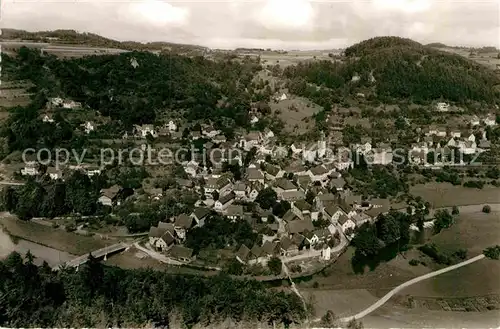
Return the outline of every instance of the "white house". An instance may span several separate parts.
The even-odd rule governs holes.
[[[322,182],[326,181],[328,179],[328,175],[330,174],[332,170],[328,170],[324,165],[318,165],[308,170],[308,174],[313,182],[319,181]]]
[[[280,101],[282,101],[287,100],[287,96],[284,92],[278,99]]]
[[[340,216],[344,215],[345,217],[346,213],[337,205],[329,205],[329,206],[323,209],[323,216],[331,222],[333,223],[337,223],[340,217]]]
[[[77,107],[81,107],[81,103],[70,100],[68,101],[64,101],[62,105],[62,107],[68,109],[72,109]]]
[[[235,200],[235,194],[234,192],[230,192],[225,195],[221,197],[215,202],[214,209],[219,212],[221,212],[227,209],[228,206],[232,204]]]
[[[437,103],[436,107],[437,111],[441,112],[445,112],[449,111],[449,104],[442,102],[438,102],[440,103]]]
[[[258,121],[259,123],[259,118],[257,116],[253,116],[250,121],[250,122],[252,125],[257,123]]]
[[[246,177],[249,182],[258,182],[262,184],[264,184],[264,175],[259,169],[255,168],[248,168],[246,171]]]
[[[298,155],[302,153],[304,149],[304,145],[299,143],[293,143],[290,147],[294,155]]]
[[[42,119],[43,122],[49,123],[53,123],[54,121],[51,116],[48,115],[44,115]]]
[[[338,221],[342,228],[342,230],[345,234],[348,230],[354,230],[356,226],[356,224],[354,220],[344,215],[341,215]]]
[[[145,125],[135,127],[140,137],[145,138],[146,138],[148,134],[155,138],[157,137],[157,133],[155,130],[153,125],[149,124],[145,124]]]
[[[53,167],[48,167],[46,172],[52,180],[62,179],[62,172],[59,170]]]
[[[493,126],[497,125],[496,118],[495,116],[490,114],[490,115],[483,119],[484,124],[487,126]]]
[[[89,134],[90,132],[95,130],[95,127],[93,123],[89,121],[88,121],[84,124],[83,125],[84,129],[86,134]]]
[[[293,184],[292,182],[287,179],[283,178],[280,178],[276,180],[273,188],[277,194],[280,199],[281,197],[284,192],[294,192],[298,191],[298,187]]]
[[[480,121],[479,116],[478,118],[475,114],[471,119],[470,124],[472,125],[470,126],[475,126],[480,125]]]
[[[34,176],[39,174],[38,168],[35,162],[27,162],[25,165],[25,167],[21,169],[21,174],[23,175]]]
[[[328,245],[326,248],[322,249],[321,254],[321,259],[326,260],[324,261],[329,261],[331,258],[331,249]]]
[[[167,125],[169,131],[172,132],[177,130],[177,126],[173,120],[170,120]]]
[[[217,178],[213,177],[206,179],[205,188],[205,193],[206,197],[211,198],[212,198],[212,193],[215,191],[221,195],[227,192],[228,192],[232,185],[228,178],[221,177]]]
[[[249,151],[254,147],[258,147],[259,145],[259,140],[260,138],[259,133],[255,132],[249,132],[245,137],[240,140],[240,147],[242,147],[245,151]]]

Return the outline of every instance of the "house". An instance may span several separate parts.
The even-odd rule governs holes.
[[[35,176],[39,174],[38,166],[36,162],[34,161],[27,161],[23,169],[21,169],[21,175]]]
[[[285,178],[280,178],[275,180],[273,189],[274,189],[280,199],[284,192],[294,192],[298,191],[298,188],[289,180]]]
[[[216,129],[213,126],[209,125],[203,125],[202,128],[201,134],[211,139],[220,134],[221,131]]]
[[[337,191],[342,191],[344,188],[346,184],[346,182],[341,176],[340,178],[336,178],[329,181],[328,185],[331,189],[335,189]]]
[[[496,118],[494,115],[490,114],[482,120],[486,126],[493,126],[497,125]]]
[[[190,135],[193,140],[197,140],[201,138],[202,136],[202,134],[198,131],[192,131],[191,130]]]
[[[328,241],[332,236],[329,230],[325,228],[321,229],[319,229],[312,232],[315,242],[315,244]]]
[[[62,107],[67,109],[71,109],[79,107],[81,107],[81,103],[73,101],[74,100],[65,100],[62,105]]]
[[[372,151],[366,153],[365,155],[365,159],[368,164],[379,165],[387,165],[391,163],[392,163],[393,157],[392,149],[380,148],[374,148],[370,150]]]
[[[333,204],[323,209],[323,213],[324,217],[334,223],[338,222],[339,218],[343,215],[347,215],[346,214],[338,205],[333,205]]]
[[[303,199],[302,199],[292,203],[292,205],[291,209],[296,215],[302,219],[304,219],[304,215],[306,214],[310,214],[312,210],[312,205]]]
[[[101,195],[98,200],[98,202],[104,205],[111,206],[115,204],[120,204],[117,197],[121,189],[118,185],[113,185],[112,187],[105,189],[101,189],[100,194],[101,192]]]
[[[351,231],[349,230],[354,230],[356,226],[356,223],[350,218],[344,215],[343,215],[339,218],[338,222],[341,226],[343,233],[346,234],[346,232]]]
[[[278,101],[282,101],[287,100],[287,96],[284,92],[278,99]]]
[[[193,218],[185,214],[181,214],[175,218],[174,225],[175,232],[179,239],[185,239],[187,230],[189,230],[192,226],[193,222]]]
[[[242,199],[246,198],[247,191],[247,187],[245,183],[243,182],[236,182],[233,187],[233,191],[235,194],[237,199]]]
[[[44,115],[42,119],[43,122],[49,123],[53,123],[54,121],[52,117],[48,115]]]
[[[176,181],[177,185],[182,189],[190,189],[194,187],[194,185],[193,181],[189,179],[177,178]]]
[[[186,173],[188,175],[192,177],[196,177],[198,172],[199,164],[198,162],[192,159],[193,160],[191,160],[183,165],[184,169],[184,170]]]
[[[309,186],[311,185],[312,181],[310,177],[311,176],[305,175],[303,176],[298,176],[296,181],[298,186],[302,192],[303,191],[305,194],[307,191]]]
[[[322,249],[321,254],[321,259],[326,260],[324,261],[329,261],[331,258],[331,247],[327,246],[326,248]]]
[[[93,122],[87,121],[87,122],[86,121],[84,125],[83,123],[83,127],[86,134],[88,134],[93,131],[95,130],[95,126]]]
[[[302,233],[306,231],[311,231],[315,230],[311,219],[305,220],[294,220],[286,223],[286,228],[287,232],[291,235],[298,233]]]
[[[96,167],[89,167],[85,169],[85,171],[88,177],[92,177],[96,175],[100,175],[101,173],[101,172],[100,168]]]
[[[225,136],[223,135],[216,135],[216,136],[212,138],[212,142],[216,144],[218,144],[225,143],[227,140]]]
[[[170,120],[167,125],[168,130],[171,132],[177,131],[177,126],[173,120]]]
[[[205,194],[207,198],[212,198],[212,192],[216,192],[220,195],[225,193],[228,192],[232,185],[229,179],[225,177],[222,176],[218,178],[212,177],[208,179],[207,180],[205,184]]]
[[[442,102],[440,102],[436,104],[436,110],[439,112],[445,112],[449,111],[449,104]]]
[[[150,124],[145,124],[141,126],[136,125],[135,128],[136,131],[140,137],[145,138],[149,135],[150,135],[155,138],[157,137],[157,133],[154,128],[154,126]]]
[[[249,151],[254,147],[258,147],[259,145],[260,136],[258,132],[249,132],[244,138],[240,140],[240,147],[244,149],[245,151]]]
[[[195,222],[196,222],[197,226],[202,227],[205,223],[206,218],[207,218],[211,211],[210,210],[210,209],[202,207],[197,207],[190,216]]]
[[[302,144],[297,143],[293,143],[290,147],[291,150],[294,155],[300,155],[302,153],[304,149],[304,145]]]
[[[222,211],[226,210],[228,206],[232,204],[235,200],[235,196],[236,197],[234,192],[230,192],[221,197],[215,202],[214,209],[217,211]]]
[[[54,97],[56,98],[51,98],[51,105],[54,106],[60,106],[62,105],[64,101],[63,99],[59,97]]]
[[[251,250],[250,252],[250,250],[246,245],[242,244],[236,253],[235,256],[238,261],[243,264],[246,264],[249,258]]]
[[[290,222],[302,219],[291,209],[289,209],[283,216],[282,218],[283,222],[287,223]]]
[[[148,235],[149,239],[149,244],[159,250],[166,251],[171,246],[175,243],[174,232],[172,227],[172,230],[165,228],[160,227],[160,222],[158,227],[151,227]],[[166,224],[168,223],[163,223]]]
[[[429,136],[446,137],[447,134],[446,129],[432,125],[428,128],[428,132],[424,135]]]
[[[280,248],[280,252],[282,256],[293,256],[298,254],[300,245],[296,242],[301,239],[297,238],[292,240],[291,238],[285,236],[280,239],[280,243],[279,244]],[[302,240],[304,240],[304,238],[302,235]],[[299,236],[301,235],[296,235]]]
[[[309,169],[308,174],[313,182],[319,181],[321,182],[326,181],[331,170],[329,170],[323,165],[319,165]]]
[[[46,172],[52,180],[62,179],[62,174],[61,170],[58,169],[54,167],[48,167]]]
[[[255,168],[248,168],[246,171],[246,177],[249,182],[258,182],[262,184],[264,184],[264,175],[259,169]]]
[[[229,219],[234,220],[240,219],[243,218],[244,211],[242,205],[230,205],[226,208],[225,213],[226,215]]]
[[[263,166],[265,177],[266,179],[271,180],[275,180],[275,179],[283,177],[285,173],[285,171],[281,170],[281,168],[272,165],[267,163],[266,162]]]
[[[251,119],[250,122],[252,125],[255,124],[259,121],[259,118],[258,117],[254,115]]]
[[[170,250],[169,254],[172,258],[185,262],[189,262],[192,258],[193,250],[189,248],[179,245],[174,245]]]
[[[471,126],[475,126],[480,125],[480,121],[479,116],[478,118],[475,114],[471,119],[470,122]]]
[[[298,176],[308,175],[308,170],[303,166],[301,162],[297,160],[293,162],[288,166],[283,170],[287,173],[291,173]]]
[[[280,200],[282,200],[290,202],[301,200],[304,200],[306,196],[305,196],[304,192],[300,191],[284,191],[280,196]]]
[[[325,194],[321,194],[316,196],[315,199],[316,209],[321,210],[330,204],[334,202],[338,199],[338,197],[331,193],[327,193]]]
[[[339,208],[345,213],[348,218],[352,218],[357,213],[356,211],[349,203],[344,200],[340,203]]]
[[[482,149],[490,149],[491,147],[491,142],[487,140],[483,139],[482,139],[479,144],[478,147]]]

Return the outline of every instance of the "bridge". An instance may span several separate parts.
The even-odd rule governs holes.
[[[104,258],[105,260],[107,256],[124,250],[131,246],[130,244],[124,243],[117,243],[91,252],[87,254],[80,256],[62,264],[56,267],[56,270],[60,269],[60,267],[64,265],[70,267],[77,267],[87,262],[89,256],[91,253],[93,257],[99,259]]]

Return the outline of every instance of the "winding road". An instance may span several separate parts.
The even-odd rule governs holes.
[[[354,319],[359,319],[367,315],[383,305],[392,297],[399,292],[405,288],[411,285],[416,283],[430,278],[456,269],[467,265],[485,258],[483,254],[477,256],[457,264],[435,271],[415,278],[405,282],[395,288],[388,293],[380,299],[375,303],[366,309],[352,316],[348,317],[341,318],[340,321],[344,322],[348,322]]]

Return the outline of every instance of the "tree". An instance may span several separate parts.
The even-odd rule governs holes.
[[[243,273],[243,264],[239,262],[239,261],[235,259],[231,259],[230,261],[226,263],[224,267],[224,271],[231,275],[242,275]]]
[[[453,206],[452,209],[452,215],[458,215],[459,213],[459,208],[457,206]]]
[[[320,324],[323,327],[333,327],[337,318],[333,311],[329,310],[322,316]]]
[[[491,206],[487,205],[485,205],[484,207],[483,205],[482,212],[485,213],[490,213],[491,211]]]
[[[314,203],[315,195],[310,189],[309,189],[306,194],[306,200],[309,204],[313,204]]]
[[[486,257],[497,260],[500,258],[500,246],[498,245],[495,246],[486,248],[487,249],[484,249],[483,253]]]
[[[255,200],[258,203],[262,209],[269,209],[275,205],[277,200],[277,194],[271,187],[267,187],[269,188],[262,189],[258,194]]]
[[[274,215],[279,218],[282,218],[287,211],[291,209],[291,205],[288,201],[284,200],[281,201],[276,203],[275,203],[272,209],[273,215]]]
[[[364,327],[362,322],[360,321],[355,320],[357,319],[353,319],[347,324],[347,328],[350,329],[363,329]]]
[[[270,270],[274,275],[278,275],[281,274],[282,268],[282,260],[277,257],[272,257],[268,262],[268,267]]]
[[[453,223],[453,216],[448,212],[449,211],[445,209],[443,210],[438,210],[435,215],[434,226],[434,231],[436,234],[440,232],[443,228],[449,228]]]

